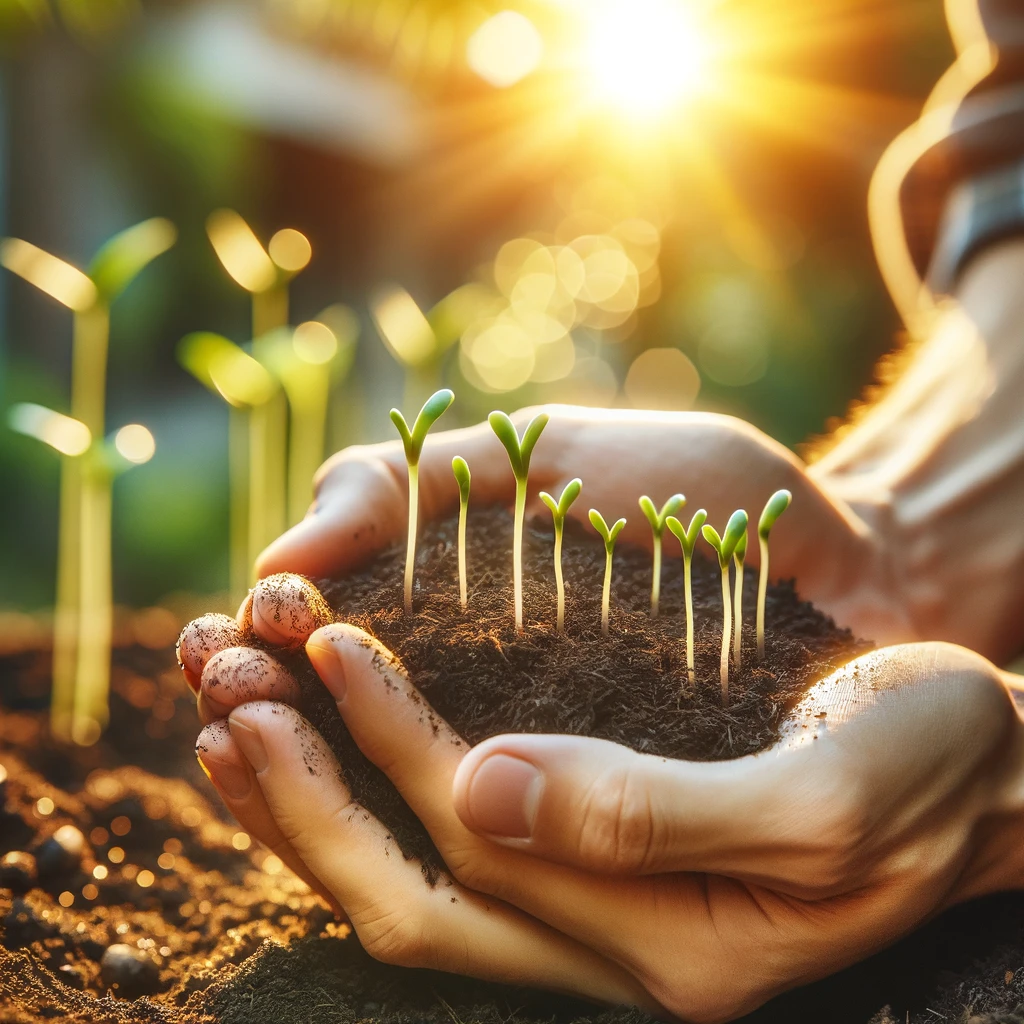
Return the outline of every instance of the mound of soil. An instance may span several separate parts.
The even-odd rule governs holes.
[[[191,754],[196,724],[192,698],[173,665],[173,652],[127,648],[116,652],[111,727],[99,745],[69,751],[50,741],[45,728],[49,654],[44,651],[0,660],[0,1022],[28,1024],[57,1020],[127,1024],[231,1024],[294,1021],[376,1024],[650,1024],[634,1009],[599,1010],[559,997],[376,964],[314,895],[225,818]],[[566,540],[567,636],[553,636],[554,603],[549,538],[541,527],[527,533],[526,637],[515,636],[508,582],[509,521],[496,513],[472,524],[470,613],[458,611],[452,523],[424,532],[418,566],[417,615],[408,621],[401,609],[401,552],[388,553],[366,573],[323,586],[334,606],[397,650],[435,706],[472,741],[509,728],[566,731],[626,739],[639,749],[706,759],[734,756],[771,744],[787,705],[814,679],[864,647],[798,599],[791,585],[773,589],[769,606],[769,660],[757,667],[747,623],[746,668],[732,680],[729,707],[723,708],[718,683],[720,593],[716,567],[695,564],[698,652],[696,687],[687,684],[681,618],[681,567],[667,556],[660,619],[649,620],[650,555],[623,547],[616,553],[611,637],[601,638],[599,605],[603,552],[594,538],[575,533]],[[990,897],[951,911],[896,946],[840,974],[779,998],[746,1019],[745,1024],[924,1024],[942,1020],[980,1024],[1019,1024],[1024,1018],[1024,893]],[[317,689],[309,685],[311,707],[342,754],[353,781],[393,819],[406,850],[432,850],[380,779],[357,763]]]

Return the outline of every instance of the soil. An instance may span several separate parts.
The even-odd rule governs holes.
[[[374,963],[316,896],[226,820],[190,752],[197,728],[192,698],[173,663],[173,651],[125,647],[115,653],[111,727],[98,745],[69,751],[50,741],[45,726],[49,652],[38,650],[0,660],[0,1022],[78,1021],[181,1024],[315,1022],[514,1024],[640,1024],[649,1018],[631,1009],[599,1010],[564,998]],[[323,586],[332,605],[397,651],[437,709],[474,742],[497,731],[564,731],[625,740],[641,750],[705,759],[737,756],[770,744],[787,707],[811,681],[865,647],[798,598],[791,584],[772,588],[769,605],[768,661],[756,667],[749,621],[744,669],[731,682],[729,708],[723,708],[718,683],[720,595],[717,567],[696,561],[697,686],[687,685],[681,622],[681,568],[668,537],[661,617],[649,619],[650,554],[620,546],[616,553],[611,636],[601,638],[599,601],[603,552],[598,541],[574,531],[566,539],[567,633],[556,637],[549,536],[543,528],[527,532],[524,638],[513,633],[507,564],[487,552],[509,552],[509,522],[503,513],[471,522],[470,612],[459,612],[451,523],[424,531],[418,559],[416,617],[408,621],[401,610],[401,552],[388,553],[365,574]],[[1024,894],[1004,894],[957,907],[892,948],[831,978],[779,998],[746,1019],[744,1024],[924,1024],[942,1020],[976,1024],[1024,1024]],[[392,826],[405,851],[437,856],[380,777],[357,763],[331,709],[313,698],[309,709],[343,757],[352,783]],[[749,580],[745,609],[752,616],[754,580]]]

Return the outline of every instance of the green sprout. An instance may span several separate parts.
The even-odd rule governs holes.
[[[733,552],[733,560],[735,567],[735,584],[733,593],[734,603],[733,652],[734,664],[737,671],[742,667],[742,617],[744,566],[747,547],[747,532],[744,530]]]
[[[565,595],[562,568],[562,542],[565,519],[569,509],[581,492],[582,482],[578,477],[567,484],[557,502],[549,493],[541,491],[539,497],[552,513],[555,539],[554,546],[554,560],[557,595],[557,610],[556,631],[560,633],[564,632]]]
[[[659,613],[662,555],[662,539],[667,517],[680,511],[687,501],[683,495],[677,493],[668,499],[659,512],[648,495],[640,496],[639,506],[650,523],[653,537],[653,568],[651,598],[651,617],[656,618]]]
[[[706,524],[702,528],[702,536],[716,550],[722,577],[723,609],[723,627],[720,670],[723,704],[728,702],[729,647],[732,625],[731,620],[732,616],[729,575],[729,565],[736,547],[746,532],[748,520],[747,513],[738,509],[730,518],[722,536],[711,526]]]
[[[458,559],[461,608],[465,611],[468,602],[466,558],[466,537],[467,517],[471,483],[471,474],[467,462],[461,456],[455,456],[452,461],[452,469],[459,488],[460,498],[460,507],[458,541]]]
[[[490,426],[506,450],[516,482],[513,559],[515,624],[517,632],[523,631],[522,561],[523,527],[527,494],[527,486],[530,462],[534,448],[549,420],[548,415],[543,413],[533,418],[527,426],[521,441],[510,418],[504,412],[494,411],[488,417]]]
[[[426,436],[432,426],[450,406],[454,400],[454,393],[446,388],[433,394],[422,407],[411,430],[399,409],[391,409],[390,416],[402,439],[408,466],[409,498],[408,533],[404,593],[406,614],[411,614],[418,512],[418,479],[419,461]]]
[[[686,622],[686,643],[688,674],[689,682],[693,685],[695,677],[693,631],[692,558],[699,533],[707,518],[707,511],[699,508],[692,518],[688,527],[684,529],[680,521],[673,515],[666,516],[666,525],[679,541],[682,549],[684,565],[684,579]]]
[[[612,574],[613,555],[616,539],[626,524],[626,518],[620,518],[609,528],[601,514],[595,509],[589,509],[589,518],[591,523],[603,539],[606,555],[606,560],[602,596],[602,633],[608,636],[609,629],[610,607],[610,590]]]
[[[763,661],[764,655],[764,631],[766,598],[769,575],[769,535],[774,524],[791,503],[792,495],[790,491],[783,489],[777,491],[770,497],[761,514],[758,525],[758,532],[760,548],[760,562],[757,613],[756,621],[758,658]]]

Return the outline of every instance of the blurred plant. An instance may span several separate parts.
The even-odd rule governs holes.
[[[461,606],[464,612],[468,604],[466,559],[466,536],[467,516],[471,482],[471,474],[467,463],[461,456],[455,456],[452,462],[453,473],[459,488],[460,498],[460,507],[458,541],[458,557],[460,596]]]
[[[770,497],[761,514],[758,525],[758,531],[760,550],[760,562],[756,627],[757,631],[757,645],[759,662],[764,660],[764,637],[766,596],[769,577],[769,537],[771,530],[778,519],[789,506],[793,496],[788,490],[782,489],[777,491]]]
[[[685,505],[686,499],[682,494],[677,493],[667,500],[659,512],[655,507],[650,497],[646,495],[640,496],[639,505],[651,527],[653,540],[653,566],[650,613],[655,619],[659,612],[662,559],[662,538],[668,516],[676,513]]]
[[[551,512],[554,526],[554,560],[557,596],[557,611],[556,630],[559,634],[564,632],[565,595],[562,568],[562,544],[565,519],[570,508],[581,492],[582,482],[578,477],[567,484],[557,502],[549,493],[541,491],[539,497]]]
[[[608,635],[609,631],[610,609],[610,590],[612,574],[613,555],[616,539],[626,524],[626,518],[620,518],[609,528],[602,515],[595,509],[589,509],[589,520],[603,540],[606,554],[606,560],[602,594],[602,612],[601,625],[603,634]]]
[[[721,537],[710,524],[705,524],[702,529],[703,538],[716,550],[722,577],[723,611],[723,626],[720,671],[723,704],[728,704],[729,660],[729,650],[732,625],[732,604],[730,592],[729,565],[741,537],[745,537],[748,521],[747,512],[737,509],[730,518]]]
[[[707,518],[707,511],[699,508],[692,518],[688,527],[684,529],[678,519],[671,515],[666,518],[666,525],[679,541],[682,549],[684,565],[684,577],[687,661],[689,682],[693,685],[695,677],[693,631],[692,558],[698,535]]]
[[[734,604],[733,657],[736,670],[740,670],[742,663],[742,625],[743,587],[745,558],[747,547],[747,534],[745,529],[733,552],[733,560],[735,568],[735,583],[733,593]]]
[[[112,625],[110,543],[111,474],[103,453],[88,451],[78,457],[69,454],[62,460],[57,588],[54,624],[53,693],[51,703],[51,723],[54,735],[80,743],[93,743],[106,723]],[[86,273],[24,240],[9,238],[0,243],[0,263],[74,312],[70,414],[88,430],[91,444],[103,450],[110,306],[147,264],[174,245],[177,230],[164,218],[152,218],[115,235],[98,250]],[[91,718],[77,713],[80,708],[90,709]]]
[[[529,469],[533,450],[549,420],[549,416],[544,413],[535,416],[527,426],[521,441],[510,418],[503,411],[493,411],[488,418],[490,426],[506,450],[516,482],[516,492],[514,514],[514,539],[513,552],[515,625],[517,632],[523,632],[522,557],[523,529]]]
[[[407,615],[412,615],[412,599],[418,512],[418,467],[424,441],[431,427],[450,406],[454,400],[453,391],[442,389],[431,396],[422,407],[411,429],[399,409],[391,409],[390,416],[402,439],[408,467],[409,508],[408,519],[408,536],[404,588],[405,610]]]

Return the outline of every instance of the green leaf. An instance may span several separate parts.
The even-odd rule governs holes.
[[[590,509],[588,515],[591,523],[603,539],[606,551],[610,553],[613,549],[617,537],[628,521],[624,518],[619,518],[610,529],[599,511],[595,509]]]
[[[777,491],[770,497],[761,514],[758,525],[758,534],[762,539],[767,540],[770,532],[776,521],[789,506],[792,500],[792,495],[790,491],[782,489]]]
[[[737,549],[742,540],[744,551],[746,547],[746,534],[748,523],[747,513],[743,510],[738,510],[733,513],[728,522],[722,540],[723,549],[726,553],[727,560]]]
[[[519,483],[524,483],[528,475],[533,450],[549,419],[548,415],[543,413],[533,418],[527,426],[521,441],[511,420],[503,411],[493,411],[487,418],[492,429],[506,450],[513,473]]]
[[[707,511],[699,508],[694,514],[688,527],[684,529],[680,521],[674,516],[670,515],[666,517],[666,525],[679,541],[685,556],[688,560],[692,556],[701,528],[707,520]]]
[[[467,503],[469,498],[471,482],[471,474],[467,462],[460,456],[455,456],[452,461],[452,470],[459,487],[460,493],[460,501],[463,505]]]
[[[96,254],[89,269],[89,275],[101,297],[108,304],[114,301],[140,272],[154,259],[172,247],[177,239],[177,231],[173,224],[165,218],[151,218],[125,230],[109,239]]]
[[[580,494],[582,487],[582,481],[578,478],[574,478],[565,486],[560,497],[557,502],[548,492],[542,491],[539,495],[540,499],[551,511],[555,527],[560,529],[564,522],[568,511]]]
[[[554,498],[548,492],[542,491],[539,494],[540,500],[547,506],[551,513],[556,526],[558,525],[561,515],[558,505]]]
[[[742,565],[745,558],[747,547],[747,534],[744,530],[733,552],[733,557],[737,565]]]
[[[273,396],[278,388],[277,382],[259,362],[237,345],[221,335],[211,332],[195,332],[183,338],[178,347],[178,358],[183,367],[191,373],[207,387],[236,407],[255,407],[263,404]]]
[[[396,408],[391,408],[389,416],[400,434],[407,459],[411,463],[415,463],[416,460],[413,439],[406,421],[401,411]]]
[[[545,413],[541,413],[532,419],[525,430],[521,446],[521,456],[525,474],[528,474],[533,451],[536,444],[547,425],[550,417]]]
[[[431,427],[450,406],[454,400],[454,393],[448,389],[442,389],[432,395],[421,409],[411,430],[401,411],[397,409],[391,409],[390,416],[402,439],[407,460],[412,467],[418,464],[425,438]]]
[[[667,517],[676,513],[685,505],[686,501],[684,495],[676,493],[667,500],[659,512],[650,497],[646,495],[640,496],[639,505],[650,525],[655,537],[660,537],[665,529]]]

